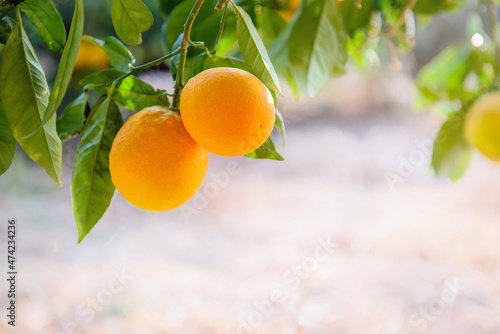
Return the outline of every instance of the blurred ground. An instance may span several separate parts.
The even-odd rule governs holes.
[[[434,177],[429,167],[429,144],[442,120],[429,113],[416,114],[409,111],[412,89],[408,79],[398,73],[367,80],[351,75],[332,83],[318,99],[280,102],[289,129],[285,163],[211,156],[211,168],[203,189],[187,206],[170,212],[154,213],[138,210],[116,194],[106,215],[81,244],[77,245],[70,196],[70,168],[75,142],[66,144],[65,186],[58,190],[40,168],[31,165],[18,151],[12,168],[0,178],[1,254],[5,254],[5,227],[8,216],[19,220],[18,332],[5,325],[5,282],[2,278],[0,333],[160,334],[166,333],[221,334],[252,333],[390,334],[417,333],[489,334],[500,333],[500,271],[498,242],[500,233],[500,167],[477,156],[465,178],[456,184]],[[150,73],[149,81],[159,87],[167,74]]]

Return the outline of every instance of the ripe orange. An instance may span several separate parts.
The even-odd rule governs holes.
[[[277,13],[282,17],[285,22],[289,22],[297,10],[301,2],[301,0],[288,0],[287,7],[286,9],[282,10],[278,10]]]
[[[197,144],[186,131],[178,114],[169,110],[165,107],[156,106],[145,109],[129,118],[120,130],[113,142],[110,154],[110,169],[112,181],[123,197],[136,206],[146,210],[157,211],[169,210],[179,206],[189,200],[200,188],[206,175],[208,164],[208,152]]]
[[[74,69],[79,70],[86,70],[90,71],[103,69],[109,67],[110,64],[109,59],[105,52],[98,46],[91,42],[86,40],[82,40],[80,44],[80,48],[75,62]]]
[[[243,155],[253,151],[263,144],[272,132],[275,119],[275,110],[272,96],[266,86],[257,78],[251,74],[240,69],[221,67],[207,70],[200,73],[190,79],[181,94],[180,103],[181,116],[187,131],[198,144],[213,153],[224,156],[234,156]]]
[[[470,109],[466,119],[465,128],[466,134],[471,144],[484,154],[487,157],[492,160],[500,162],[500,92],[495,92],[488,95],[479,101]]]

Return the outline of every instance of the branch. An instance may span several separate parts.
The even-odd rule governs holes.
[[[402,65],[398,58],[398,51],[396,46],[394,43],[393,39],[397,34],[400,29],[406,22],[408,12],[411,11],[416,4],[418,0],[411,0],[408,4],[403,10],[396,24],[382,32],[385,34],[389,46],[391,51],[391,60],[393,68],[398,70],[401,69]]]
[[[221,17],[220,27],[216,40],[214,49],[212,51],[214,54],[218,48],[220,40],[222,36],[224,28],[225,20],[227,15],[228,7],[228,1],[227,1],[222,5],[224,6],[223,9],[224,10],[222,18]],[[221,10],[216,7],[215,11],[216,9],[216,11]],[[219,3],[222,1],[226,1],[224,0],[220,0]]]
[[[184,33],[182,43],[180,49],[180,53],[176,79],[172,104],[172,110],[178,111],[179,105],[180,94],[183,88],[182,79],[185,64],[187,56],[187,51],[189,46],[191,29],[195,19],[204,1],[205,0],[197,0],[190,13],[186,22],[184,26]]]
[[[396,34],[396,33],[406,22],[406,14],[409,10],[410,12],[416,4],[418,0],[411,0],[408,4],[403,10],[401,15],[398,20],[396,24],[387,30],[385,33],[392,36]]]
[[[135,66],[129,65],[130,71],[124,74],[118,78],[112,81],[107,82],[102,84],[94,85],[96,84],[90,84],[84,87],[84,93],[90,89],[112,85],[116,86],[119,82],[123,80],[129,76],[136,74],[142,71],[151,67],[156,66],[160,64],[166,60],[180,53],[180,48],[177,49],[170,53],[155,60],[145,64],[139,66]]]

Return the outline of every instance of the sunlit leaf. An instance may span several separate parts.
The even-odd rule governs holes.
[[[282,95],[282,92],[277,74],[270,59],[267,51],[249,15],[240,7],[235,5],[234,10],[237,18],[236,27],[240,49],[242,56],[252,73],[260,79],[269,88]]]
[[[465,114],[461,111],[454,114],[443,124],[435,141],[432,156],[432,165],[437,176],[448,176],[452,181],[456,181],[461,178],[467,169],[472,157],[473,149],[464,137],[464,130],[463,132]]]
[[[434,102],[441,100],[450,100],[459,99],[464,96],[464,88],[463,83],[465,79],[470,71],[472,63],[473,50],[468,45],[458,46],[454,45],[447,48],[420,70],[415,82],[420,94],[420,98],[418,102],[418,107],[425,107]]]

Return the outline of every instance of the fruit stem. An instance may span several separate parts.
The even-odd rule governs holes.
[[[204,1],[205,0],[197,0],[190,13],[184,25],[184,32],[181,46],[176,79],[172,104],[172,110],[177,111],[179,107],[180,94],[183,88],[182,79],[185,64],[187,56],[187,51],[189,46],[191,29],[197,15]]]

